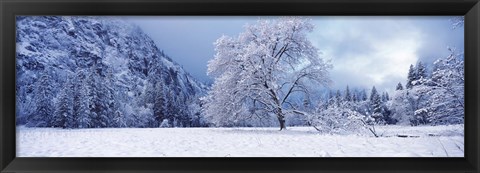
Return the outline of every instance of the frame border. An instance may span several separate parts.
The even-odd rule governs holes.
[[[226,0],[105,0],[98,1],[85,0],[0,0],[0,36],[1,40],[0,53],[0,84],[0,172],[134,172],[320,172],[445,172],[478,172],[480,163],[479,157],[480,146],[478,142],[479,130],[479,102],[480,95],[478,91],[480,56],[479,44],[480,40],[480,5],[479,0],[328,0]],[[465,15],[465,75],[467,79],[465,83],[466,100],[465,141],[465,158],[303,158],[16,158],[15,117],[15,15],[132,15],[136,16],[157,15],[305,15]]]

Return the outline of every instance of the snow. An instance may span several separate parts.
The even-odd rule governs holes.
[[[17,157],[464,157],[464,125],[451,125],[449,126],[380,126],[376,127],[382,137],[376,138],[370,135],[359,135],[355,134],[343,135],[322,134],[309,127],[290,127],[286,130],[280,131],[276,127],[266,128],[116,128],[94,129],[29,128],[22,126],[17,127]],[[395,135],[407,135],[412,137],[401,138]]]

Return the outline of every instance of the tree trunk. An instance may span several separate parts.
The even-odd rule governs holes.
[[[281,109],[279,109],[277,113],[277,117],[279,122],[280,127],[280,131],[284,129],[286,129],[285,120],[285,118]]]
[[[276,111],[273,112],[277,115],[277,118],[279,122],[280,127],[280,131],[284,129],[286,129],[285,121],[285,117],[282,110],[280,101],[279,100],[277,96],[277,95],[273,89],[271,89],[269,90],[271,94],[270,94],[274,101],[275,101]],[[267,82],[265,82],[264,86],[267,88],[269,88],[267,84]]]

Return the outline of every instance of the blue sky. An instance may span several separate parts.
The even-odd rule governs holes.
[[[459,51],[464,52],[464,32],[463,27],[452,30],[451,16],[318,16],[311,16],[312,22],[315,26],[314,32],[309,34],[311,42],[319,49],[323,58],[332,60],[334,67],[330,72],[334,84],[330,87],[334,89],[343,89],[348,85],[352,88],[364,88],[369,89],[374,85],[381,91],[392,91],[398,82],[405,83],[406,77],[410,64],[414,64],[419,60],[430,65],[436,59],[448,56],[447,47],[455,47]],[[195,77],[202,81],[213,81],[206,74],[208,60],[213,59],[214,51],[213,42],[223,35],[236,36],[243,31],[243,26],[248,23],[253,25],[259,18],[274,18],[276,17],[234,16],[153,16],[151,17],[130,17],[126,19],[137,25],[154,40],[159,48],[164,50],[172,59],[180,64]]]

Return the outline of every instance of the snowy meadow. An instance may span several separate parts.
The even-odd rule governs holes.
[[[264,19],[251,17],[233,20],[219,17],[215,20],[193,17],[106,17],[84,16],[17,16],[16,99],[17,157],[464,157],[464,69],[463,40],[463,17],[448,16],[438,17],[393,16],[387,17],[268,17]],[[205,24],[196,26],[200,20]]]
[[[17,157],[464,157],[464,139],[463,126],[456,125],[454,126],[426,126],[416,127],[394,126],[384,126],[379,128],[383,136],[378,138],[353,134],[345,135],[322,134],[310,127],[292,127],[287,130],[280,131],[276,128],[159,128],[85,129],[31,128],[17,127]],[[410,137],[398,137],[406,134]]]

